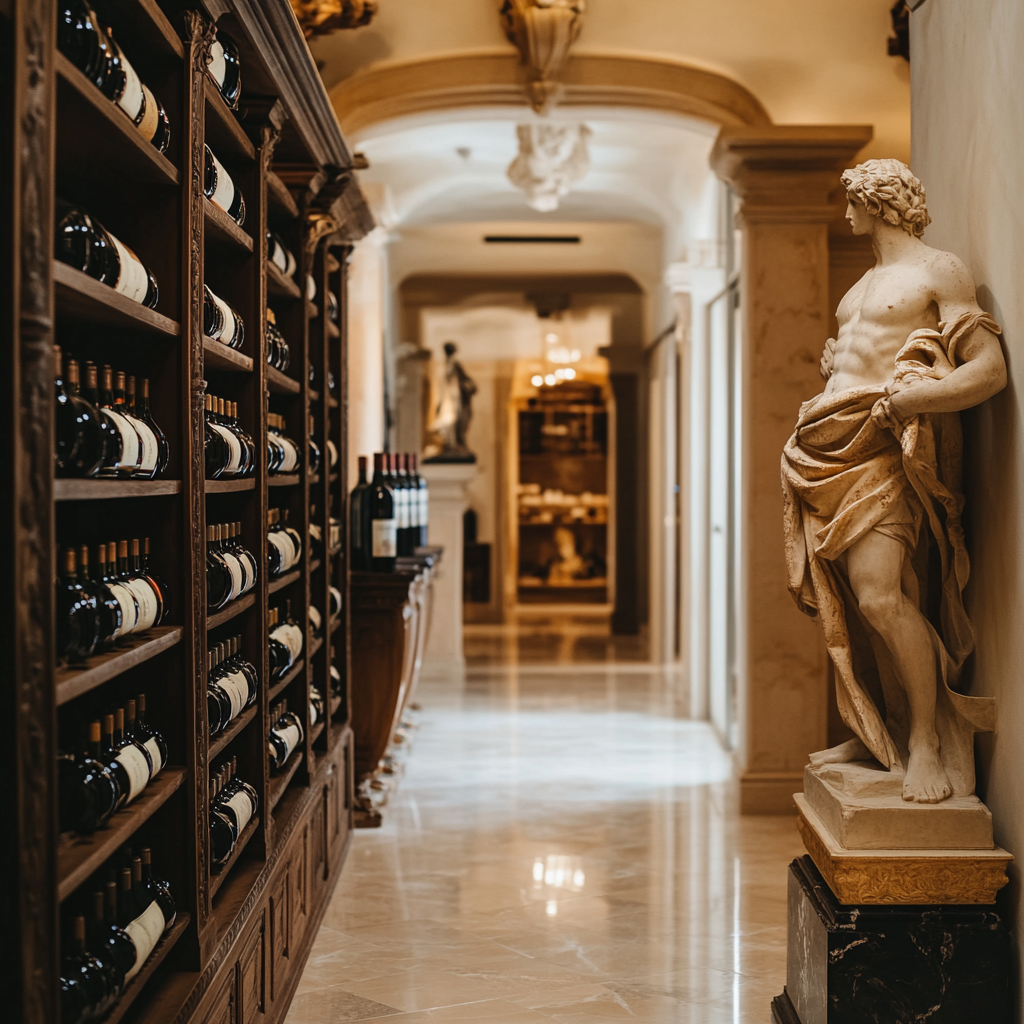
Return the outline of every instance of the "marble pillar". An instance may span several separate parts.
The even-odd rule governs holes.
[[[741,774],[741,808],[744,813],[790,813],[809,753],[827,746],[828,690],[826,655],[819,625],[799,612],[787,590],[783,540],[779,526],[782,504],[779,481],[780,454],[791,433],[794,410],[822,390],[818,361],[830,328],[828,226],[836,212],[829,195],[837,186],[838,176],[873,135],[869,126],[788,126],[724,127],[710,157],[716,173],[734,189],[740,201],[739,226],[742,231],[741,292],[743,331],[739,404],[743,475],[739,512],[742,573],[738,614],[737,689]]]
[[[478,472],[474,463],[420,463],[420,471],[428,482],[430,497],[428,536],[430,546],[443,546],[444,554],[434,581],[434,598],[431,629],[428,639],[425,661],[428,671],[460,671],[464,666],[463,641],[463,516],[468,507],[468,485]]]

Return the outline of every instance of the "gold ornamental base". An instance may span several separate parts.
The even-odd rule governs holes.
[[[993,904],[998,890],[1008,883],[1006,868],[1013,857],[998,846],[988,850],[852,850],[841,847],[802,794],[795,794],[794,799],[798,812],[798,825],[802,840],[812,860],[840,903],[850,905]]]

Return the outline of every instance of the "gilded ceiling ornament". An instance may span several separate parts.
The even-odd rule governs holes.
[[[500,15],[507,38],[518,48],[523,62],[529,67],[530,80],[527,90],[531,106],[537,113],[544,113],[557,101],[564,87],[556,79],[566,63],[571,45],[575,42],[581,29],[585,10],[585,0],[502,0]]]
[[[340,29],[352,29],[368,25],[378,8],[378,0],[291,0],[291,5],[305,37],[308,39],[315,35],[327,34]]]

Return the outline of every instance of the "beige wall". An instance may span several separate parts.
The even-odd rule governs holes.
[[[914,168],[925,184],[933,221],[924,238],[929,244],[958,253],[975,275],[980,303],[1002,324],[1010,376],[1008,389],[965,417],[967,516],[972,567],[968,607],[978,633],[973,692],[998,697],[997,732],[978,741],[980,794],[993,812],[997,842],[1019,858],[1024,857],[1024,687],[1020,678],[1024,657],[1024,553],[1022,549],[1022,395],[1024,391],[1024,293],[1021,288],[1024,206],[1018,171],[1024,161],[1024,138],[1021,134],[1020,52],[1024,44],[1024,7],[1019,0],[929,0],[912,16],[914,136]],[[1020,860],[1010,867],[1011,884],[999,900],[1016,917],[1019,933],[1022,898]]]
[[[597,53],[616,52],[667,58],[708,68],[738,80],[754,93],[776,123],[871,123],[876,135],[868,154],[907,157],[909,146],[909,76],[905,61],[886,55],[891,0],[642,0],[591,0],[577,51]],[[380,64],[483,49],[509,49],[498,22],[496,0],[386,0],[371,26],[351,32],[340,32],[312,44],[328,88],[362,69]]]

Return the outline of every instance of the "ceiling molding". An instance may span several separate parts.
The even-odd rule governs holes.
[[[329,93],[345,134],[351,137],[375,124],[407,116],[460,108],[506,107],[528,109],[523,97],[528,74],[516,55],[500,49],[459,53],[373,67],[340,82]],[[678,62],[623,54],[582,53],[571,56],[561,77],[566,89],[558,105],[563,110],[577,105],[649,109],[695,117],[724,126],[755,126],[772,124],[769,115],[758,99],[739,82],[716,72]]]

